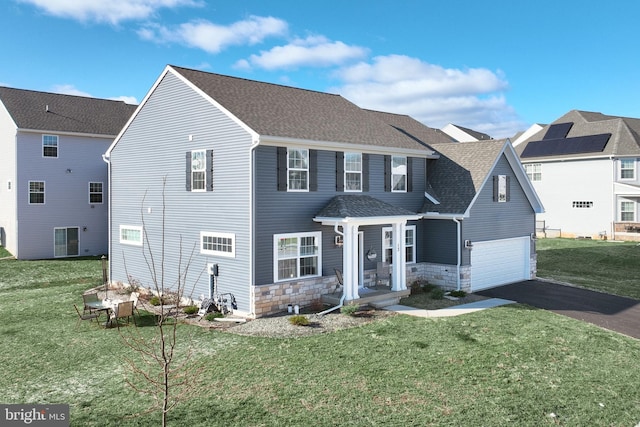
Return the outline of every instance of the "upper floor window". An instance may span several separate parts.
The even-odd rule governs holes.
[[[128,244],[138,246],[142,246],[143,240],[143,231],[141,226],[136,226],[120,225],[120,237],[119,241],[123,244]]]
[[[45,181],[29,181],[29,204],[45,204]]]
[[[205,150],[191,151],[191,191],[205,191],[206,173],[206,154]]]
[[[274,281],[280,281],[313,276],[319,276],[321,269],[321,232],[310,232],[308,233],[295,233],[274,235]]]
[[[636,177],[636,163],[635,159],[620,159],[620,179],[625,179],[634,180]]]
[[[362,155],[361,153],[344,153],[344,175],[345,191],[359,192],[362,191],[362,181],[363,183],[362,174],[363,168]]]
[[[103,182],[89,182],[89,204],[103,204]]]
[[[54,135],[43,135],[42,140],[42,146],[43,150],[42,153],[43,157],[51,157],[58,158],[58,136]]]
[[[403,156],[392,156],[391,161],[391,182],[392,192],[407,192],[407,158]]]
[[[508,202],[510,199],[510,177],[506,175],[493,175],[493,202]]]
[[[542,179],[541,164],[539,163],[536,163],[532,164],[525,164],[524,167],[528,177],[529,177],[530,181],[541,181]]]
[[[309,149],[298,149],[290,148],[287,152],[288,176],[288,191],[309,191]]]
[[[635,211],[636,207],[636,203],[632,201],[628,201],[622,200],[620,203],[620,221],[635,222],[636,218],[636,213]]]
[[[405,227],[405,259],[406,263],[416,263],[416,225],[410,225]],[[393,231],[392,227],[385,227],[382,229],[383,249],[383,256],[382,262],[393,264]]]
[[[235,257],[235,234],[229,233],[224,233],[200,232],[201,248],[200,252],[203,254],[231,257]]]

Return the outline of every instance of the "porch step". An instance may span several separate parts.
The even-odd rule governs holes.
[[[373,307],[374,308],[379,309],[394,305],[398,305],[400,301],[400,297],[396,298],[393,298],[381,301],[378,301],[369,303],[369,305]]]
[[[398,304],[401,298],[410,295],[410,290],[396,291],[391,291],[388,287],[384,290],[376,289],[370,289],[365,293],[361,293],[360,298],[350,301],[348,300],[344,302],[345,305],[351,303],[362,305],[369,305],[375,308],[381,308],[390,305]],[[343,294],[329,294],[323,296],[322,299],[323,303],[334,306],[338,304],[342,295]]]

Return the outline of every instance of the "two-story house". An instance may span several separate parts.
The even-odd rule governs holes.
[[[545,207],[545,213],[538,215],[540,231],[549,236],[578,237],[640,241],[640,220],[638,214],[640,203],[640,119],[605,115],[600,113],[572,110],[543,128],[516,147],[526,171]]]
[[[535,213],[543,210],[509,140],[451,144],[447,137],[407,116],[365,110],[337,95],[231,77],[172,66],[167,66],[105,155],[110,167],[110,281],[169,287],[181,280],[188,295],[211,294],[215,283],[218,292],[234,294],[239,314],[259,317],[285,309],[288,304],[307,305],[336,289],[336,270],[342,271],[344,301],[359,301],[377,281],[380,263],[390,266],[390,293],[407,294],[407,283],[420,276],[448,288],[471,290],[531,278],[535,271]]]
[[[10,88],[0,86],[0,150],[2,157],[0,171],[0,243],[18,259],[34,259],[105,254],[108,247],[108,191],[107,168],[101,157],[137,107],[123,102]]]

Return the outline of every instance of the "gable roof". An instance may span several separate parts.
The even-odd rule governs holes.
[[[542,205],[535,192],[509,140],[496,140],[441,144],[434,145],[434,149],[440,154],[440,158],[428,166],[428,179],[433,191],[423,204],[422,212],[428,213],[467,216],[478,194],[490,179],[491,173],[502,155],[506,157],[514,172],[514,175],[524,190],[535,212],[542,212]]]
[[[5,87],[0,87],[0,100],[4,105],[17,127],[22,130],[32,130],[54,132],[64,132],[111,136],[117,135],[135,110],[136,106],[119,101],[51,93]]]
[[[635,156],[640,155],[640,119],[616,116],[611,116],[596,112],[572,110],[540,130],[519,145],[516,150],[519,156],[525,161],[539,161],[580,157],[581,158],[592,158],[618,156]]]
[[[338,95],[250,80],[168,65],[167,70],[176,73],[223,107],[239,120],[262,137],[270,137],[323,142],[342,143],[411,150],[417,150],[427,156],[433,153],[428,147],[427,132],[416,135],[406,135],[384,121],[377,115],[361,108]]]
[[[332,198],[328,204],[316,215],[316,219],[337,218],[357,218],[386,217],[415,216],[416,213],[401,207],[397,207],[367,195],[340,195]]]
[[[430,145],[440,143],[451,143],[450,138],[445,133],[438,129],[431,128],[416,120],[410,116],[385,112],[370,110],[365,110],[391,126],[395,129],[419,141]]]
[[[466,142],[486,140],[491,140],[492,138],[487,134],[480,132],[464,127],[450,123],[442,128],[442,132],[446,134],[455,142]]]

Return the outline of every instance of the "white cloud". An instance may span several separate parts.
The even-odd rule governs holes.
[[[175,8],[187,6],[191,7],[203,5],[202,0],[17,0],[21,2],[33,5],[49,14],[60,17],[73,19],[84,22],[90,21],[110,23],[114,25],[126,20],[139,20],[146,19],[155,14],[160,8]]]
[[[122,95],[124,96],[112,97],[107,99],[118,101],[122,101],[127,104],[135,105],[139,104],[139,103],[136,97],[130,96],[126,96]]]
[[[247,68],[249,64],[268,70],[306,66],[322,67],[340,65],[355,59],[361,59],[367,55],[368,49],[356,46],[351,46],[339,41],[332,42],[322,36],[311,36],[304,39],[296,39],[290,44],[283,46],[277,46],[267,51],[263,51],[258,55],[251,55],[249,60],[242,60],[235,64],[239,68]]]
[[[335,75],[344,81],[344,85],[331,90],[364,108],[410,115],[431,127],[440,128],[449,123],[453,123],[486,133],[496,138],[511,136],[517,131],[523,129],[527,126],[520,120],[512,107],[507,104],[504,92],[509,89],[508,83],[502,73],[481,68],[459,69],[449,69],[413,58],[399,55],[374,57],[371,63],[363,62],[337,71]]]
[[[53,85],[52,92],[61,94],[78,96],[89,97],[93,96],[89,93],[85,92],[78,89],[74,86],[70,84],[62,84],[58,85]]]
[[[195,20],[172,28],[155,24],[151,24],[137,32],[141,38],[159,43],[177,43],[200,49],[210,53],[217,53],[230,46],[237,45],[251,45],[259,43],[268,37],[285,35],[288,29],[287,23],[281,19],[270,17],[251,16],[246,19],[227,26],[218,25],[206,20]]]

